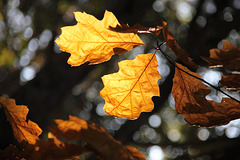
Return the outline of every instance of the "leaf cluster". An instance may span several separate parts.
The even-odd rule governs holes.
[[[210,57],[201,57],[208,62],[210,68],[222,68],[226,70],[227,75],[223,75],[222,79],[217,87],[202,79],[198,73],[191,71],[201,67],[190,58],[187,51],[181,48],[177,43],[165,22],[160,26],[147,28],[138,24],[131,27],[127,24],[120,24],[113,13],[106,11],[103,20],[98,20],[93,16],[83,12],[75,12],[76,25],[62,28],[62,33],[56,41],[61,50],[71,53],[67,63],[73,66],[79,66],[86,62],[90,64],[97,64],[107,61],[115,54],[120,55],[138,46],[145,45],[154,49],[155,53],[150,53],[137,55],[134,60],[126,60],[119,62],[119,71],[102,77],[104,87],[100,93],[105,100],[105,104],[104,109],[106,114],[122,118],[135,119],[139,117],[142,112],[149,112],[153,110],[154,106],[152,99],[153,96],[160,96],[158,81],[161,77],[157,69],[159,65],[155,54],[163,54],[166,58],[175,68],[172,91],[175,102],[176,111],[184,116],[186,120],[189,124],[205,127],[212,127],[227,124],[232,120],[240,118],[240,101],[222,90],[221,86],[232,91],[239,92],[240,85],[239,82],[240,77],[239,73],[240,49],[229,42],[223,40],[223,49],[210,49]],[[14,136],[20,144],[21,148],[11,145],[4,150],[0,152],[0,159],[67,159],[71,158],[80,159],[79,155],[89,153],[95,153],[101,159],[113,159],[117,160],[140,159],[145,159],[144,155],[135,148],[131,146],[125,146],[121,142],[116,140],[102,127],[73,116],[69,116],[69,120],[63,120],[59,119],[55,120],[56,125],[50,126],[47,141],[39,139],[39,136],[42,132],[41,128],[35,123],[26,119],[28,112],[28,108],[23,105],[16,105],[15,100],[0,97],[0,104],[4,108],[5,114],[13,129]],[[219,103],[205,98],[211,92],[211,88],[221,92],[227,96]],[[137,34],[143,33],[155,36],[157,40],[155,47],[144,43]],[[174,61],[171,57],[164,53],[160,46],[166,44],[185,66]],[[158,37],[162,31],[165,43],[159,44]],[[73,141],[80,141],[80,143],[70,143]]]
[[[233,91],[239,91],[239,60],[240,49],[229,42],[223,40],[223,49],[210,49],[210,57],[201,57],[208,62],[210,68],[217,67],[221,67],[226,70],[229,74],[224,76],[218,87],[214,86],[202,79],[198,73],[191,71],[197,69],[201,66],[196,64],[190,57],[188,52],[179,46],[167,26],[167,23],[163,21],[162,26],[153,27],[147,28],[137,24],[131,27],[127,24],[119,24],[115,16],[110,12],[106,11],[103,20],[99,20],[88,14],[80,12],[75,12],[75,17],[78,23],[74,26],[70,26],[62,28],[62,33],[56,41],[62,50],[70,53],[71,55],[68,61],[69,64],[75,66],[80,65],[87,61],[91,64],[101,63],[108,60],[114,54],[122,54],[137,46],[144,45],[156,49],[154,53],[138,55],[135,60],[125,60],[119,63],[119,71],[113,74],[102,76],[104,87],[100,93],[105,100],[105,104],[104,109],[106,114],[122,118],[134,119],[138,118],[141,112],[149,112],[153,109],[154,105],[151,98],[154,96],[160,96],[157,81],[161,77],[157,70],[158,63],[155,57],[156,54],[163,54],[167,59],[175,68],[172,91],[175,102],[176,111],[184,116],[187,122],[191,124],[206,127],[211,127],[226,124],[235,119],[240,118],[239,113],[240,101],[226,93],[222,91],[221,86]],[[158,38],[162,30],[166,44],[180,61],[181,60],[187,67],[177,63],[170,57],[162,51],[161,47],[163,43],[159,45]],[[157,38],[156,47],[142,42],[136,33],[142,33],[154,35]],[[211,88],[223,93],[228,98],[223,98],[220,104],[205,98],[211,92]]]
[[[69,120],[63,120],[59,119],[55,120],[56,125],[51,126],[49,127],[50,131],[48,134],[48,140],[46,141],[42,140],[38,137],[42,132],[41,128],[35,123],[30,120],[26,121],[28,110],[27,106],[21,105],[16,105],[14,99],[7,99],[4,97],[0,97],[0,103],[4,109],[7,119],[12,126],[14,136],[20,144],[21,148],[20,149],[13,145],[12,144],[0,152],[0,159],[12,159],[21,160],[25,159],[36,160],[49,159],[47,160],[56,159],[61,160],[70,158],[79,159],[81,158],[80,154],[92,153],[96,154],[100,159],[111,160],[113,159],[120,160],[140,159],[145,160],[144,155],[138,151],[135,147],[123,145],[120,141],[115,140],[104,128],[93,123],[89,123],[84,120],[74,116],[69,116]],[[81,141],[81,143],[72,143],[72,141]],[[62,136],[65,140],[61,140]]]

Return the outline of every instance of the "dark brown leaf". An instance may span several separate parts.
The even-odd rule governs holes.
[[[235,46],[230,42],[223,40],[223,48],[221,49],[211,49],[210,52],[210,57],[203,57],[201,58],[208,62],[210,67],[213,68],[219,67],[223,67],[231,71],[240,71],[240,47],[236,48],[238,47]]]
[[[227,98],[223,98],[221,104],[214,101],[207,100],[205,97],[211,92],[210,88],[205,85],[199,80],[189,75],[190,73],[196,77],[201,78],[197,73],[192,72],[185,67],[177,63],[176,64],[179,68],[175,67],[175,75],[174,75],[172,92],[175,100],[175,107],[177,112],[181,114],[185,117],[186,121],[192,125],[195,125],[205,127],[210,127],[222,125],[229,123],[232,120],[240,118],[240,104],[232,99]],[[181,71],[180,69],[184,70],[185,72]]]
[[[117,25],[116,26],[116,27],[109,26],[109,29],[116,32],[125,33],[149,33],[157,35],[161,34],[160,33],[162,28],[161,26],[151,27],[147,28],[142,26],[139,24],[135,24],[135,25],[131,27],[127,24],[119,24]]]
[[[199,65],[195,64],[189,56],[189,54],[183,49],[179,46],[173,36],[173,35],[167,27],[167,23],[163,21],[163,32],[164,38],[165,40],[167,45],[177,57],[178,58],[184,62],[185,64],[194,69],[196,69],[200,67]]]
[[[224,76],[223,74],[221,81],[220,79],[220,84],[225,88],[228,90],[238,92],[240,92],[240,74],[233,74],[231,75]]]
[[[22,142],[21,145],[23,149],[20,153],[22,158],[26,158],[28,160],[64,160],[73,158],[75,159],[79,159],[79,155],[90,151],[80,145],[74,144],[68,144],[70,143],[60,141],[59,139],[50,133],[50,137],[49,137],[48,141],[38,140],[34,145],[26,143],[27,142]]]
[[[14,147],[11,143],[8,147],[3,150],[0,150],[0,159],[3,160],[25,160],[22,158],[22,154],[21,153],[15,145]]]
[[[133,158],[131,157],[136,157],[136,155],[132,156],[128,149],[124,146],[122,145],[120,141],[115,140],[104,128],[93,123],[88,123],[85,121],[77,117],[71,116],[69,116],[69,120],[56,120],[57,126],[51,126],[50,129],[55,135],[64,137],[68,140],[77,140],[81,139],[87,142],[87,148],[91,148],[95,153],[105,160],[129,160]],[[72,136],[71,138],[70,136],[70,132]]]

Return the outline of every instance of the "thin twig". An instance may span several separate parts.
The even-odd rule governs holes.
[[[191,74],[192,73],[189,73],[184,70],[180,68],[176,65],[174,60],[169,56],[165,54],[161,48],[161,45],[165,43],[162,43],[160,46],[159,44],[157,49],[161,52],[162,52],[162,53],[165,57],[172,65],[180,70],[185,73],[203,82],[207,84],[216,90],[222,93],[230,98],[235,101],[239,103],[240,103],[240,101],[228,94],[223,91],[219,88],[211,84],[203,79]]]
[[[147,46],[156,50],[157,50],[159,49],[151,45],[147,44],[142,44],[146,46]]]

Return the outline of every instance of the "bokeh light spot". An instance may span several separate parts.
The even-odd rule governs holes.
[[[35,38],[31,40],[30,41],[28,45],[28,49],[31,51],[35,52],[38,48],[38,40]]]
[[[148,156],[149,154],[148,159],[149,160],[162,160],[164,157],[164,153],[160,146],[154,145],[155,146],[151,146],[148,150]]]
[[[21,72],[20,79],[23,83],[24,82],[29,81],[33,79],[34,78],[36,73],[35,69],[31,66],[27,66],[26,68],[25,66]]]
[[[191,21],[193,17],[192,16],[193,10],[192,6],[185,2],[179,2],[177,6],[177,8],[176,15],[178,19],[184,22],[189,22]]]
[[[103,109],[104,105],[104,103],[99,103],[96,108],[96,113],[100,116],[105,116],[106,115]]]
[[[240,129],[234,126],[230,127],[225,130],[225,133],[228,138],[237,138],[240,134]]]
[[[171,129],[173,130],[168,131],[167,135],[169,139],[173,142],[176,142],[180,140],[181,136],[180,132],[176,129]]]
[[[202,27],[202,28],[206,26],[207,22],[205,17],[201,16],[198,16],[196,19],[196,23],[200,26],[198,27]]]
[[[157,115],[151,115],[149,118],[149,122],[150,126],[157,128],[158,127],[161,125],[161,118]]]
[[[239,9],[240,9],[240,0],[234,0],[233,3],[234,8]]]
[[[30,39],[32,37],[33,33],[33,29],[31,27],[27,27],[25,31],[24,32],[24,38],[26,39]]]
[[[197,136],[198,134],[198,138],[202,141],[205,141],[209,138],[210,134],[210,133],[207,129],[203,128],[200,128],[198,131]]]
[[[204,11],[209,14],[214,14],[217,10],[215,3],[211,0],[208,0],[207,2],[206,0],[203,6]]]
[[[226,12],[225,14],[224,12],[224,20],[228,22],[231,22],[233,19],[233,17],[231,13],[230,12]]]
[[[153,9],[157,12],[163,12],[165,10],[165,6],[164,3],[158,0],[156,0],[153,4]]]

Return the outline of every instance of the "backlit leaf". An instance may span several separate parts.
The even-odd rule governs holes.
[[[185,64],[194,69],[200,68],[199,67],[199,65],[195,64],[189,56],[189,55],[186,50],[182,49],[177,43],[173,36],[173,35],[167,27],[167,23],[163,21],[163,32],[164,38],[165,40],[167,45],[177,57],[178,58],[184,62]]]
[[[88,128],[88,123],[86,121],[79,118],[78,117],[70,116],[68,121],[63,120],[59,119],[55,120],[56,124],[58,124],[58,126],[52,126],[50,127],[52,131],[53,131],[55,135],[62,135],[64,132],[64,137],[68,139],[68,140],[72,140],[81,139],[82,137],[81,132],[83,129],[87,130]],[[60,132],[62,133],[58,133],[58,131]]]
[[[210,57],[201,57],[210,64],[208,65],[213,68],[218,67],[223,67],[231,71],[240,71],[240,45],[238,48],[230,42],[223,40],[223,48],[221,49],[211,49],[210,52]]]
[[[66,138],[68,140],[78,140],[80,139],[85,141],[86,143],[85,147],[90,149],[102,158],[102,159],[107,160],[129,160],[133,158],[131,157],[137,157],[137,153],[140,157],[144,156],[133,147],[131,148],[125,146],[121,144],[121,142],[114,139],[104,128],[93,123],[88,123],[85,121],[77,117],[71,116],[69,116],[69,120],[57,120],[55,121],[57,125],[58,126],[51,126],[50,129],[56,136],[62,136]],[[71,133],[72,137],[69,136],[69,133]]]
[[[109,26],[115,27],[120,24],[112,12],[106,11],[103,19],[101,20],[96,19],[95,17],[84,12],[74,12],[77,23],[75,26],[62,27],[62,33],[56,42],[60,47],[61,50],[68,52],[71,54],[70,58],[68,59],[68,63],[73,66],[77,66],[82,64],[90,60],[90,64],[95,64],[103,62],[109,60],[113,54],[118,54],[118,55],[122,54],[127,51],[131,50],[132,48],[145,44],[141,40],[136,34],[130,33],[120,33],[109,30]]]
[[[119,62],[119,69],[118,73],[103,76],[102,79],[105,86],[100,93],[105,100],[105,105],[104,107],[105,113],[116,117],[133,119],[138,118],[141,112],[151,112],[154,106],[153,102],[151,98],[154,96],[160,96],[159,89],[157,81],[161,78],[159,73],[157,69],[158,63],[155,55],[151,53],[147,54],[137,55],[136,59],[132,60],[127,60]]]
[[[175,73],[173,81],[173,86],[172,91],[175,102],[175,107],[177,112],[181,114],[185,117],[186,121],[192,125],[207,127],[217,126],[226,124],[235,119],[240,118],[240,104],[232,99],[226,98],[222,98],[221,104],[214,101],[207,100],[205,97],[211,92],[210,88],[205,85],[199,80],[187,74],[188,72],[196,77],[201,78],[197,73],[192,72],[185,67],[177,63],[176,64],[179,68],[175,67]],[[184,70],[185,72],[181,71],[180,69]]]
[[[42,132],[41,128],[35,123],[30,120],[26,121],[26,117],[28,113],[29,110],[28,110],[27,106],[21,105],[16,105],[14,99],[7,99],[4,97],[0,97],[0,103],[3,107],[8,121],[9,121],[12,127],[13,131],[15,137],[19,142],[26,141],[30,144],[35,144],[36,140],[40,139],[38,137]]]

